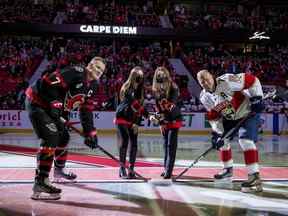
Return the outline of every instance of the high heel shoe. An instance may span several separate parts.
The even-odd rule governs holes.
[[[129,168],[128,171],[128,178],[131,179],[136,179],[136,175],[133,168]]]
[[[126,179],[127,177],[127,173],[125,167],[120,167],[119,172],[119,177],[123,179]]]
[[[163,174],[163,179],[170,179],[172,177],[172,173],[168,172],[165,172],[164,176]]]

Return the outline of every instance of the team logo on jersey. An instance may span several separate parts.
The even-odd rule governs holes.
[[[232,120],[235,113],[235,111],[232,105],[233,104],[228,104],[230,105],[226,106],[226,108],[222,110],[222,112],[226,119],[231,120]]]
[[[73,110],[77,108],[82,104],[84,103],[85,99],[85,95],[83,94],[77,94],[73,96],[70,95],[72,94],[67,94],[65,101],[65,106],[64,104],[65,110],[69,111]]]
[[[227,99],[229,97],[223,92],[221,92],[220,95],[222,98]]]
[[[74,66],[74,69],[79,72],[84,72],[84,69],[82,67],[78,66]]]
[[[213,108],[216,112],[220,113],[221,112],[225,118],[231,120],[229,119],[233,119],[233,115],[235,114],[235,111],[232,105],[229,101],[226,100],[218,104]]]
[[[217,112],[220,112],[228,107],[230,103],[228,103],[230,102],[226,100],[224,101],[223,101],[215,106],[213,109]]]

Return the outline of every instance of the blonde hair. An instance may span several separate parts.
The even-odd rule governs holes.
[[[165,93],[164,94],[167,99],[168,98],[171,86],[174,86],[174,82],[173,82],[169,72],[168,69],[162,66],[161,67],[157,67],[154,74],[152,87],[152,91],[156,98],[159,98],[161,94]],[[161,86],[161,84],[157,82],[157,78],[159,78],[160,77],[166,79],[166,83],[165,81]],[[164,86],[164,90],[163,88]]]
[[[104,63],[106,66],[106,62],[104,58],[97,56],[96,56],[92,58],[90,62],[90,63],[94,63],[96,61],[100,61]]]
[[[201,79],[201,77],[202,77],[206,74],[210,74],[212,77],[212,75],[208,70],[204,69],[205,70],[200,70],[197,74],[197,80]]]
[[[131,69],[133,70],[131,70],[128,78],[122,86],[120,90],[120,101],[121,101],[125,98],[125,94],[131,89],[133,88],[133,85],[136,80],[136,79],[138,76],[142,76],[142,80],[144,75],[142,68],[138,66],[135,67]],[[139,97],[140,95],[140,102],[141,104],[144,100],[144,92],[143,83],[142,81],[142,85],[138,85],[136,90],[137,90],[141,91]]]

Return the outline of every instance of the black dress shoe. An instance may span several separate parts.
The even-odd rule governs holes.
[[[119,177],[125,179],[127,179],[127,173],[125,167],[120,167],[119,172]]]

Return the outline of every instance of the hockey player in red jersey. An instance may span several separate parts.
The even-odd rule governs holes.
[[[258,156],[258,151],[255,144],[257,140],[257,129],[260,116],[258,114],[264,110],[263,100],[263,93],[261,85],[257,77],[250,74],[241,73],[239,74],[225,74],[215,79],[211,73],[206,70],[202,70],[198,72],[197,77],[199,83],[203,89],[200,95],[200,100],[208,111],[207,116],[212,128],[212,144],[215,149],[219,150],[220,154],[220,160],[223,162],[224,168],[222,172],[214,176],[215,179],[222,179],[231,178],[233,174],[233,166],[232,153],[229,141],[229,139],[221,140],[220,138],[222,134],[228,131],[232,128],[243,118],[252,113],[254,114],[243,123],[239,130],[239,143],[244,153],[245,164],[248,170],[248,180],[242,183],[242,190],[245,192],[254,189],[257,191],[262,191],[262,186],[259,173]]]
[[[160,127],[164,140],[164,172],[160,175],[165,179],[171,178],[175,162],[178,140],[178,133],[179,129],[182,125],[182,117],[179,105],[179,90],[177,85],[172,79],[168,70],[164,67],[158,67],[155,71],[153,79],[152,91],[156,100],[156,107],[157,113],[155,116],[151,114],[150,120],[155,123],[159,123]]]
[[[66,148],[70,137],[66,126],[60,120],[60,116],[69,119],[69,112],[79,107],[81,124],[85,135],[85,144],[91,148],[97,148],[98,143],[96,129],[93,123],[93,116],[92,111],[94,106],[92,98],[97,91],[98,80],[105,70],[106,66],[104,60],[100,57],[94,57],[86,67],[78,66],[69,66],[63,69],[46,74],[29,87],[26,91],[26,108],[29,113],[29,117],[37,136],[41,139],[40,148],[37,154],[37,165],[33,191],[32,199],[60,199],[61,189],[55,187],[49,181],[49,174],[54,160],[54,179],[58,180],[61,179],[73,181],[77,177],[74,173],[68,172],[64,169],[67,156],[67,152]]]

